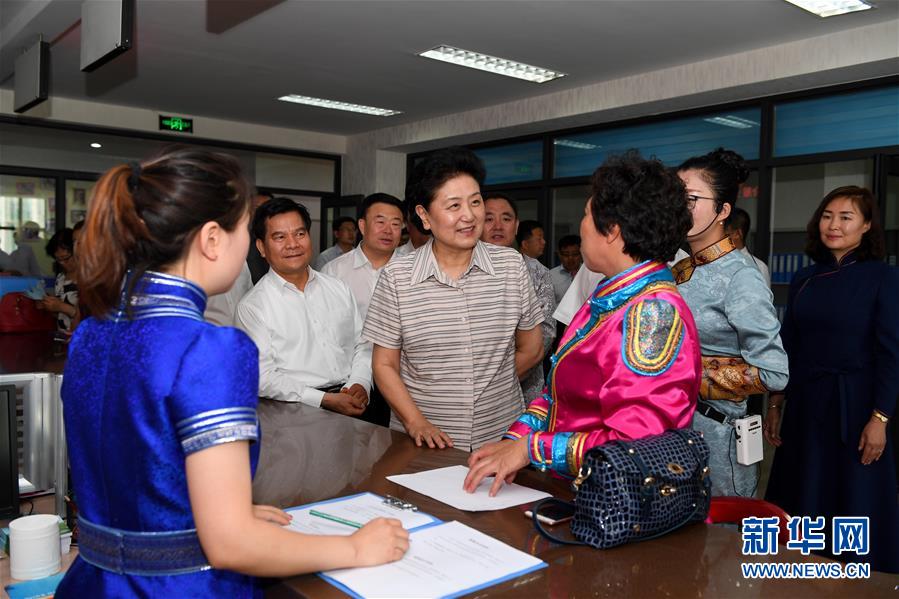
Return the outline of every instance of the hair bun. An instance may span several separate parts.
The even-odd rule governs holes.
[[[719,147],[710,154],[715,161],[719,162],[732,170],[738,183],[742,185],[748,178],[750,170],[742,156],[731,150]]]

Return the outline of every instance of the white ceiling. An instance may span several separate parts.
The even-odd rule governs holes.
[[[527,1],[464,1],[136,0],[135,48],[90,74],[79,71],[80,35],[78,0],[0,0],[0,87],[12,87],[12,60],[41,31],[54,42],[51,51],[51,95],[154,109],[167,113],[197,115],[347,135],[534,96],[615,78],[899,18],[899,0],[879,0],[877,9],[822,20],[781,0],[645,0],[574,2],[557,0]],[[567,72],[569,76],[547,84],[533,84],[420,58],[414,54],[439,44],[448,44]],[[288,92],[400,110],[405,114],[386,118],[358,115],[279,102],[275,98]],[[210,32],[230,20],[238,23],[220,33]],[[245,12],[266,9],[248,19]]]

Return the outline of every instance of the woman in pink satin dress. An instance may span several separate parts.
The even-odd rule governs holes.
[[[592,176],[591,191],[580,227],[583,259],[589,269],[606,275],[570,323],[552,360],[544,392],[507,431],[502,440],[485,446],[471,455],[464,488],[472,493],[485,476],[497,476],[489,492],[494,496],[504,482],[512,482],[518,470],[530,463],[542,470],[550,470],[564,477],[575,477],[588,449],[615,440],[632,440],[691,425],[701,378],[700,347],[692,314],[678,291],[667,265],[692,224],[681,180],[657,160],[644,160],[636,152],[608,159]]]

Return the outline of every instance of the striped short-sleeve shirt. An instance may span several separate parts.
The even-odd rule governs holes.
[[[450,436],[457,448],[470,450],[500,438],[510,424],[523,412],[524,402],[514,365],[516,330],[529,330],[542,323],[544,316],[522,257],[515,250],[477,242],[468,270],[456,280],[449,279],[438,267],[430,241],[415,252],[392,261],[385,266],[375,288],[363,330],[363,338],[383,347],[401,350],[400,375],[422,415]],[[391,414],[391,429],[404,430],[400,421]]]

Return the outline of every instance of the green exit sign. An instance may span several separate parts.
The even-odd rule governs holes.
[[[166,131],[174,131],[184,133],[193,133],[193,120],[189,118],[179,117],[173,116],[159,115],[159,129]]]

